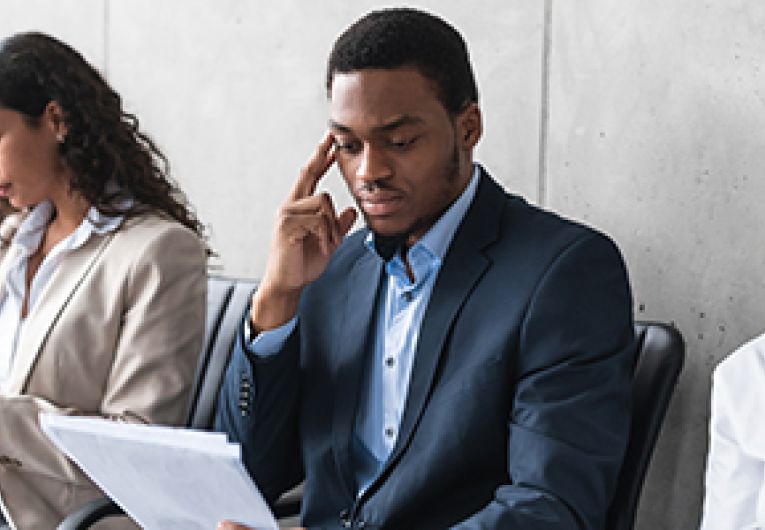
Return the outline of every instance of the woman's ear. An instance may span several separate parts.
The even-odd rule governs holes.
[[[461,111],[457,118],[457,124],[459,135],[460,147],[465,150],[472,149],[478,142],[482,134],[482,118],[480,108],[477,103],[471,102]]]
[[[63,143],[65,140],[68,132],[68,128],[66,123],[63,109],[58,102],[52,99],[46,106],[43,112],[43,124],[49,129],[56,139],[57,143]]]

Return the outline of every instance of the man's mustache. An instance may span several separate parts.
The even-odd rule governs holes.
[[[371,182],[366,182],[354,188],[354,195],[358,197],[359,196],[373,193],[377,191],[391,191],[398,192],[402,191],[398,189],[384,181],[369,181]]]

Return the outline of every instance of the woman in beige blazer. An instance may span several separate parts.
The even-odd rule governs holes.
[[[5,518],[18,529],[52,529],[69,512],[100,493],[75,465],[55,449],[39,428],[38,415],[42,412],[106,417],[121,421],[182,424],[203,336],[206,287],[206,250],[200,225],[177,187],[168,179],[164,157],[139,129],[136,118],[122,110],[120,98],[82,57],[68,46],[44,34],[25,33],[0,41],[0,200],[3,204],[0,228],[0,495]]]

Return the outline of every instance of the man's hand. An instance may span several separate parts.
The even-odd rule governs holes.
[[[356,219],[356,211],[350,207],[337,215],[329,194],[314,194],[318,183],[335,161],[332,135],[327,133],[315,152],[302,170],[286,202],[279,210],[264,277],[252,300],[251,319],[255,331],[259,332],[275,328],[287,322],[296,314],[299,300],[303,288],[318,278],[327,266],[331,257]]]
[[[245,526],[231,521],[221,521],[217,526],[216,530],[257,530],[250,527]],[[290,530],[306,530],[303,528],[293,528]]]

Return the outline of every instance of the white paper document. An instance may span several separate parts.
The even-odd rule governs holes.
[[[265,501],[241,463],[239,445],[228,443],[224,434],[177,428],[121,423],[103,419],[64,416],[41,413],[40,420],[43,431],[67,455],[114,501],[143,528],[150,530],[214,530],[219,521],[227,518],[258,529],[277,529],[277,524]]]

